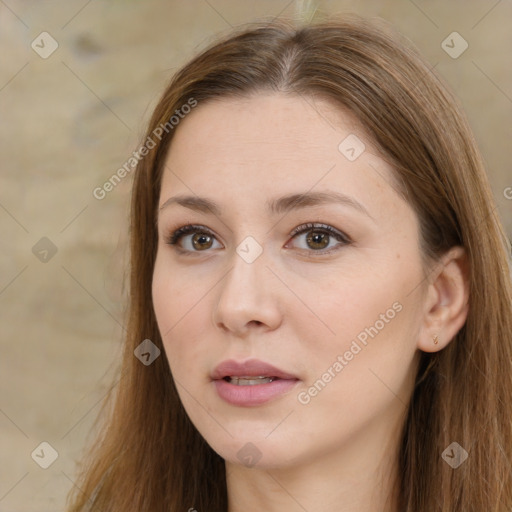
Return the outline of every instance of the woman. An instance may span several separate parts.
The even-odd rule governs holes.
[[[511,453],[512,449],[512,346],[511,293],[508,247],[475,142],[460,108],[426,63],[385,25],[355,17],[345,17],[298,28],[282,20],[238,30],[201,53],[177,73],[155,109],[146,134],[146,149],[137,167],[133,192],[131,236],[131,302],[122,376],[107,425],[84,471],[70,510],[175,511],[301,510],[415,512],[504,511],[512,509]]]

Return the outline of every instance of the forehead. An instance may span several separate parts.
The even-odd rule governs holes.
[[[382,200],[387,196],[382,193],[393,181],[393,170],[379,157],[372,141],[355,116],[326,100],[278,93],[256,94],[247,98],[225,98],[200,104],[179,123],[170,146],[162,181],[162,193],[168,195],[175,192],[219,197],[221,202],[246,202],[283,193],[332,190],[357,196],[363,201],[380,202],[370,197],[380,193]]]
[[[325,99],[279,93],[257,93],[249,97],[213,99],[199,105],[181,121],[171,145],[190,150],[194,149],[215,150],[218,156],[225,150],[230,151],[235,146],[248,154],[264,143],[269,151],[272,146],[293,146],[293,150],[298,154],[319,152],[325,156],[326,152],[339,156],[338,145],[341,137],[357,133],[360,138],[364,138],[367,145],[374,146],[365,129],[353,114],[343,107]],[[265,154],[258,152],[258,157],[264,158]]]

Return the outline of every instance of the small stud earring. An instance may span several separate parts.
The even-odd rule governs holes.
[[[438,339],[438,335],[436,334],[433,339],[434,343],[435,344],[437,345],[439,341]]]

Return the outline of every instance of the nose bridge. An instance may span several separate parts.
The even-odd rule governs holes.
[[[219,284],[218,300],[214,312],[214,323],[232,331],[241,331],[251,322],[266,324],[269,327],[275,328],[279,315],[277,298],[273,292],[275,288],[269,280],[276,278],[267,267],[269,263],[267,251],[262,251],[262,246],[249,237],[236,246],[229,263],[230,269]]]

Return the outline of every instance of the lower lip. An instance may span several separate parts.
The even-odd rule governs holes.
[[[278,379],[271,382],[263,384],[247,385],[243,386],[232,384],[222,379],[214,381],[215,386],[218,393],[221,398],[232,405],[249,407],[250,406],[256,406],[262,404],[291,390],[299,381],[296,379],[292,380],[282,379]]]

